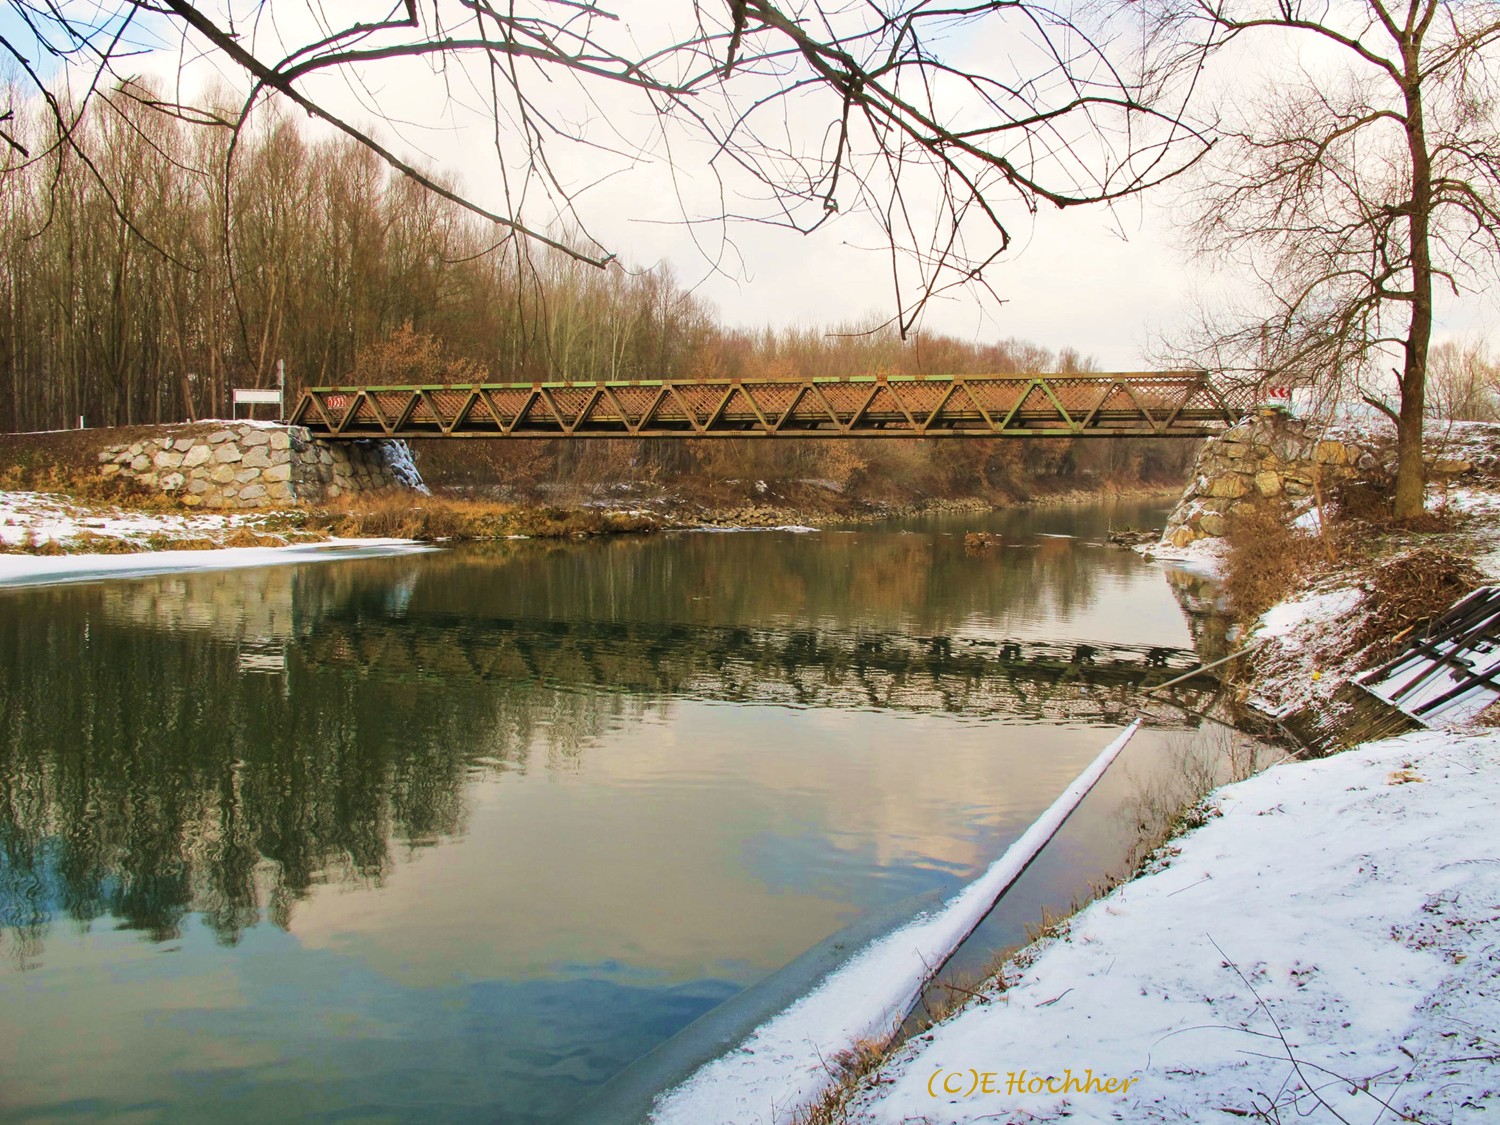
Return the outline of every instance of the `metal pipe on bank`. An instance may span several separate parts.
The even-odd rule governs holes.
[[[1098,755],[1010,847],[980,876],[940,907],[869,943],[809,993],[752,1031],[737,1047],[707,1063],[657,1099],[649,1119],[656,1125],[700,1125],[705,1121],[737,1121],[783,1125],[821,1096],[829,1078],[827,1061],[865,1041],[886,1042],[930,982],[1059,831],[1140,729],[1143,719],[1137,718]]]

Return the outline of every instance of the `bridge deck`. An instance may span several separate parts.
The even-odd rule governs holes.
[[[303,393],[289,421],[309,428],[315,436],[334,439],[460,437],[520,438],[719,437],[1205,437],[1231,426],[1255,405],[1249,388],[1220,389],[1205,372],[1148,373],[913,376],[869,376],[791,380],[678,380],[308,388]]]

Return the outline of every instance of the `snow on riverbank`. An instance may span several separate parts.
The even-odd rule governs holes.
[[[14,548],[21,545],[52,546],[69,553],[0,553],[0,587],[147,575],[180,570],[217,569],[322,561],[432,549],[408,540],[379,538],[339,539],[285,543],[280,536],[259,532],[266,517],[256,513],[211,514],[131,511],[110,506],[92,505],[50,493],[0,491],[0,545]],[[225,546],[203,549],[170,549],[173,542],[192,543],[196,547],[232,539],[236,534],[247,534],[259,546]],[[106,553],[89,552],[90,537],[110,548]]]
[[[93,504],[58,494],[23,491],[0,491],[0,543],[14,547],[29,541],[33,544],[77,545],[81,537],[98,536],[136,541],[146,550],[148,539],[198,539],[256,526],[266,519],[265,513],[158,512],[123,509],[113,505]]]
[[[842,1121],[910,1125],[968,1122],[1147,1122],[1229,1120],[1344,1122],[1477,1120],[1500,1112],[1500,866],[1493,812],[1500,797],[1500,731],[1423,732],[1364,746],[1319,762],[1289,763],[1211,795],[1212,820],[1176,842],[1149,875],[1121,887],[1071,920],[1058,937],[1022,952],[980,1002],[901,1049],[864,1082]],[[1271,609],[1249,640],[1262,646],[1251,703],[1272,715],[1327,705],[1354,673],[1356,637],[1370,615],[1366,582],[1346,572]],[[1435,502],[1470,517],[1450,548],[1474,556],[1482,572],[1500,578],[1500,495],[1483,487],[1437,491]],[[1149,554],[1212,571],[1222,563],[1222,543],[1179,551],[1148,549]]]
[[[1493,814],[1500,801],[1500,734],[1459,735],[1423,732],[1362,747],[1321,761],[1283,764],[1213,795],[1219,816],[1174,844],[1156,872],[1122,886],[1072,919],[1065,932],[1006,968],[1007,987],[899,1051],[853,1103],[848,1121],[873,1123],[1027,1121],[1377,1120],[1461,1121],[1500,1111],[1500,868]]]
[[[1214,578],[1222,578],[1226,565],[1227,545],[1223,539],[1205,538],[1180,548],[1157,542],[1136,545],[1131,549],[1148,559],[1153,559],[1171,563],[1178,568]]]
[[[364,539],[338,539],[276,547],[258,547],[146,551],[126,554],[20,555],[0,555],[0,587],[22,586],[113,578],[135,577],[185,570],[222,569],[331,561],[433,550],[432,546],[399,539],[368,538]]]
[[[818,1097],[826,1081],[829,1053],[837,1058],[867,1042],[884,1038],[912,1006],[935,967],[941,966],[988,913],[993,903],[1021,874],[1111,765],[1141,725],[1139,718],[1098,754],[1093,762],[998,860],[945,904],[867,945],[808,995],[755,1030],[738,1048],[710,1063],[658,1100],[650,1117],[652,1125],[738,1125],[763,1119],[774,1124]],[[778,1104],[784,1109],[762,1118],[761,1110]]]

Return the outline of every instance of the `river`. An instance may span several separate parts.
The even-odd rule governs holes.
[[[1108,526],[1159,524],[1165,513],[1147,504],[932,518],[819,532],[680,533],[575,543],[515,542],[397,557],[0,590],[0,1110],[7,1119],[475,1121],[549,1123],[669,1069],[640,1061],[670,1041],[675,1065],[712,1047],[693,1038],[705,1013],[751,1012],[809,982],[818,958],[964,884],[999,854],[1141,707],[1138,663],[1192,664],[1195,624],[1162,567],[1099,542]],[[963,954],[976,966],[1048,910],[1059,911],[1129,850],[1141,788],[1210,735],[1192,711],[1158,702],[1131,748]],[[966,530],[998,533],[991,553],[966,553]]]

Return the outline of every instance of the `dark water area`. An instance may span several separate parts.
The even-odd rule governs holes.
[[[1197,583],[1098,541],[1108,526],[1161,522],[1149,504],[929,519],[827,532],[688,533],[572,544],[514,543],[388,558],[0,590],[0,1115],[7,1119],[557,1121],[632,1063],[849,925],[961,886],[994,859],[1136,713],[1151,648],[1186,666],[1203,623],[1186,613]],[[997,944],[1045,907],[1060,908],[1130,845],[1132,793],[1207,729],[1189,709],[1153,702],[1146,729],[1014,895],[1016,910],[991,922]],[[965,554],[964,530],[998,531],[1003,543],[989,556]]]

